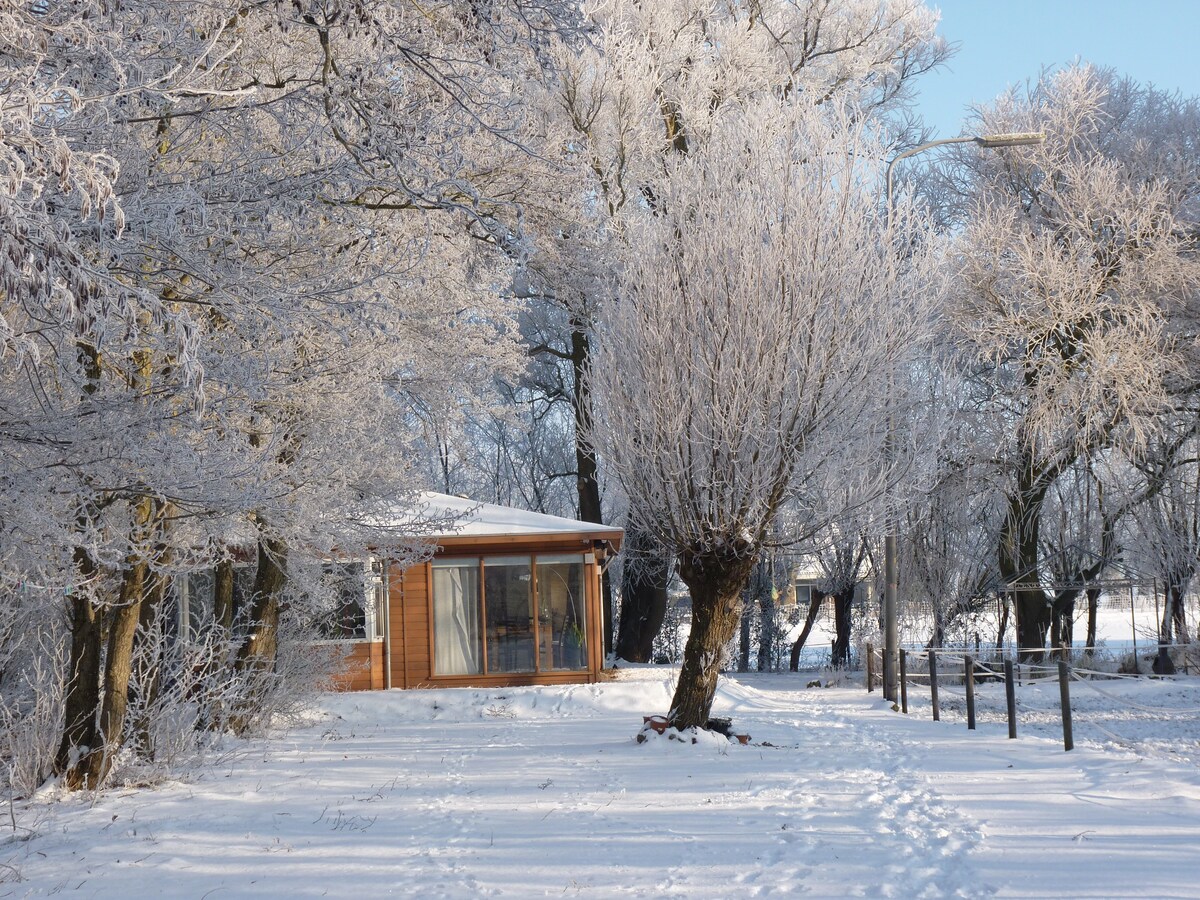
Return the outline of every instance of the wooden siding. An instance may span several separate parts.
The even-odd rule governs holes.
[[[334,676],[333,683],[334,690],[343,691],[356,691],[384,688],[383,673],[384,645],[382,641],[365,641],[352,644],[344,660],[342,670]]]
[[[389,574],[389,622],[391,633],[391,683],[393,687],[411,687],[430,676],[431,666],[429,564],[414,565],[403,571],[393,567]]]
[[[356,644],[347,658],[347,671],[336,680],[340,690],[382,689],[389,685],[394,688],[481,686],[493,687],[544,684],[590,683],[599,680],[603,659],[603,617],[601,608],[600,567],[594,561],[584,566],[584,590],[589,631],[587,670],[459,676],[435,676],[432,671],[433,649],[432,618],[432,567],[426,562],[403,570],[389,565],[387,613],[390,642],[364,643]],[[448,540],[438,550],[439,558],[521,554],[595,553],[594,543],[583,534],[514,540],[486,538]],[[597,553],[595,559],[603,559],[603,553]]]

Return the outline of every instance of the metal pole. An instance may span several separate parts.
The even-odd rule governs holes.
[[[898,585],[896,552],[898,528],[889,509],[889,528],[885,539],[884,658],[883,663],[884,697],[892,702],[896,702],[896,686],[898,639],[896,594]],[[951,144],[974,143],[985,149],[1036,145],[1045,142],[1045,133],[1003,133],[987,135],[961,136],[930,141],[904,151],[890,159],[886,168],[885,213],[888,227],[892,222],[894,199],[894,168],[898,162],[930,149]],[[888,402],[889,421],[888,428],[888,447],[893,446],[895,430],[890,396]]]
[[[899,673],[902,713],[908,714],[907,670],[907,655],[905,649],[899,650]]]
[[[940,721],[940,710],[938,690],[938,680],[936,656],[936,651],[930,648],[928,655],[932,711],[932,715],[933,721]]]
[[[874,688],[874,646],[870,643],[866,643],[866,670],[867,692],[873,692]]]
[[[1069,688],[1069,671],[1067,663],[1060,660],[1058,664],[1060,687],[1060,693],[1064,746],[1066,752],[1073,750],[1073,740]]]
[[[976,730],[976,715],[974,673],[974,664],[973,657],[969,655],[964,655],[964,668],[967,714],[968,719],[967,726],[969,730]]]
[[[897,698],[898,632],[897,615],[897,602],[898,584],[896,552],[897,548],[897,536],[893,526],[885,540],[885,600],[884,604],[885,622],[885,640],[883,668],[884,680],[884,697],[894,703]]]
[[[1013,660],[1005,658],[1004,665],[1008,722],[1008,735],[1010,739],[1015,739],[1017,735],[1015,689]]]

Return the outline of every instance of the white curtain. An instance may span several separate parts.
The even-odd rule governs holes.
[[[478,580],[478,562],[457,565],[433,566],[434,639],[435,655],[434,675],[480,674],[481,670],[481,653]]]

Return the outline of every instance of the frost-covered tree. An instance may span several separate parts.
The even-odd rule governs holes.
[[[998,501],[1001,495],[989,469],[979,464],[979,433],[986,433],[989,423],[972,382],[942,365],[922,367],[915,376],[917,402],[911,407],[925,440],[925,451],[916,455],[912,481],[917,485],[902,513],[899,540],[900,591],[905,607],[920,614],[931,628],[925,639],[931,647],[940,647],[951,632],[982,607],[983,601],[997,589],[994,553],[999,526]]]
[[[1128,564],[1136,572],[1161,584],[1166,599],[1158,632],[1165,643],[1187,643],[1191,637],[1187,618],[1186,601],[1200,563],[1200,463],[1194,434],[1183,432],[1177,446],[1164,442],[1157,445],[1138,464],[1144,484],[1144,499],[1132,506],[1126,519],[1122,539]]]
[[[546,374],[547,394],[569,399],[574,423],[579,515],[586,520],[601,518],[600,466],[587,438],[592,401],[583,374],[595,349],[594,325],[612,294],[612,277],[641,250],[623,239],[621,219],[630,205],[655,204],[656,181],[674,157],[697,151],[722,132],[713,125],[729,110],[760,97],[783,97],[800,104],[849,103],[861,116],[891,117],[899,132],[913,129],[903,115],[917,76],[942,63],[950,52],[935,32],[937,14],[920,0],[776,0],[714,4],[698,0],[646,3],[634,0],[592,5],[589,40],[563,45],[546,92],[546,157],[556,162],[529,194],[525,220],[536,252],[526,257],[521,286],[535,303],[528,329],[530,348],[542,361],[534,371]],[[649,535],[637,534],[639,518],[635,513],[627,521],[628,546],[639,548],[622,569],[620,656],[644,662],[663,614],[670,561]],[[631,507],[648,501],[631,495]]]
[[[491,197],[490,150],[513,144],[521,128],[518,83],[537,68],[552,9],[498,3],[486,16],[467,3],[428,8],[405,3],[202,5],[166,1],[117,7],[10,4],[0,7],[0,23],[16,23],[20,51],[0,57],[0,83],[14,85],[16,127],[5,122],[6,203],[25,210],[8,232],[0,291],[5,321],[0,448],[5,486],[0,508],[9,536],[0,549],[5,590],[37,585],[47,618],[67,614],[62,731],[56,766],[71,786],[100,784],[131,730],[126,714],[140,631],[172,574],[228,562],[232,551],[249,547],[258,565],[232,656],[233,679],[266,686],[289,667],[278,652],[284,596],[311,596],[305,585],[286,585],[294,545],[309,553],[362,551],[368,544],[404,552],[404,541],[371,525],[378,504],[403,504],[419,485],[407,423],[418,410],[454,410],[516,364],[512,307],[499,294],[511,271],[491,232],[507,200]],[[60,243],[43,253],[43,231]]]
[[[890,224],[882,211],[878,163],[884,149],[848,109],[761,98],[728,107],[709,118],[710,138],[692,152],[668,160],[662,175],[648,185],[656,203],[628,219],[627,241],[638,251],[623,271],[619,297],[606,312],[601,351],[590,370],[590,383],[603,405],[603,426],[597,432],[604,454],[629,496],[642,498],[630,514],[678,559],[679,574],[691,592],[694,620],[669,718],[681,728],[706,724],[724,647],[735,631],[746,581],[785,505],[793,511],[788,530],[792,540],[836,512],[806,506],[805,487],[832,469],[855,481],[879,475],[859,469],[861,447],[879,447],[886,420],[877,414],[890,380],[926,339],[928,303],[935,293],[933,252],[913,239],[921,224],[906,200],[899,203]]]
[[[959,157],[970,177],[952,181],[952,207],[963,213],[957,297],[949,320],[964,370],[979,380],[992,427],[982,437],[993,476],[1004,479],[1005,513],[996,551],[1001,581],[1010,588],[1018,610],[1019,644],[1028,650],[1044,647],[1053,618],[1053,599],[1043,587],[1043,510],[1054,484],[1081,461],[1111,448],[1138,455],[1196,380],[1195,305],[1200,273],[1194,254],[1195,210],[1200,162],[1196,140],[1200,111],[1196,103],[1151,90],[1089,67],[1077,67],[1046,76],[1026,91],[1013,91],[979,114],[968,128],[979,133],[1043,131],[1044,145],[992,157]]]

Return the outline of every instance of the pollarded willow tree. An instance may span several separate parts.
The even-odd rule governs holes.
[[[789,540],[839,511],[805,508],[806,486],[836,470],[849,480],[885,485],[887,466],[862,467],[862,447],[879,448],[887,419],[879,414],[893,376],[927,340],[929,304],[937,292],[935,253],[915,238],[922,222],[906,199],[886,222],[879,176],[884,147],[845,109],[761,98],[714,114],[710,139],[693,153],[671,160],[653,186],[655,206],[630,215],[625,236],[631,253],[615,300],[604,321],[602,348],[589,374],[603,411],[596,438],[626,491],[639,498],[638,523],[673,553],[692,597],[693,621],[669,718],[678,728],[706,725],[725,646],[738,624],[742,592],[784,506],[804,511],[789,522]]]
[[[530,167],[531,190],[524,191],[526,220],[535,252],[524,258],[522,288],[532,299],[526,332],[544,402],[561,404],[568,414],[542,417],[541,422],[574,436],[574,474],[581,518],[600,521],[602,465],[587,438],[592,402],[584,372],[589,366],[597,338],[594,328],[609,298],[608,279],[625,264],[628,247],[620,238],[620,220],[630,206],[652,199],[662,168],[726,135],[712,129],[713,120],[758,97],[785,97],[798,104],[849,103],[864,118],[887,119],[909,131],[903,116],[917,78],[946,60],[951,51],[936,33],[937,13],[921,0],[660,0],[619,0],[588,5],[588,39],[560,45],[541,100],[546,111],[546,157],[556,163],[551,169]],[[632,661],[647,661],[666,606],[670,554],[639,529],[636,509],[627,516],[617,654]],[[633,508],[651,500],[632,494],[624,499]],[[620,503],[605,497],[609,516]]]

